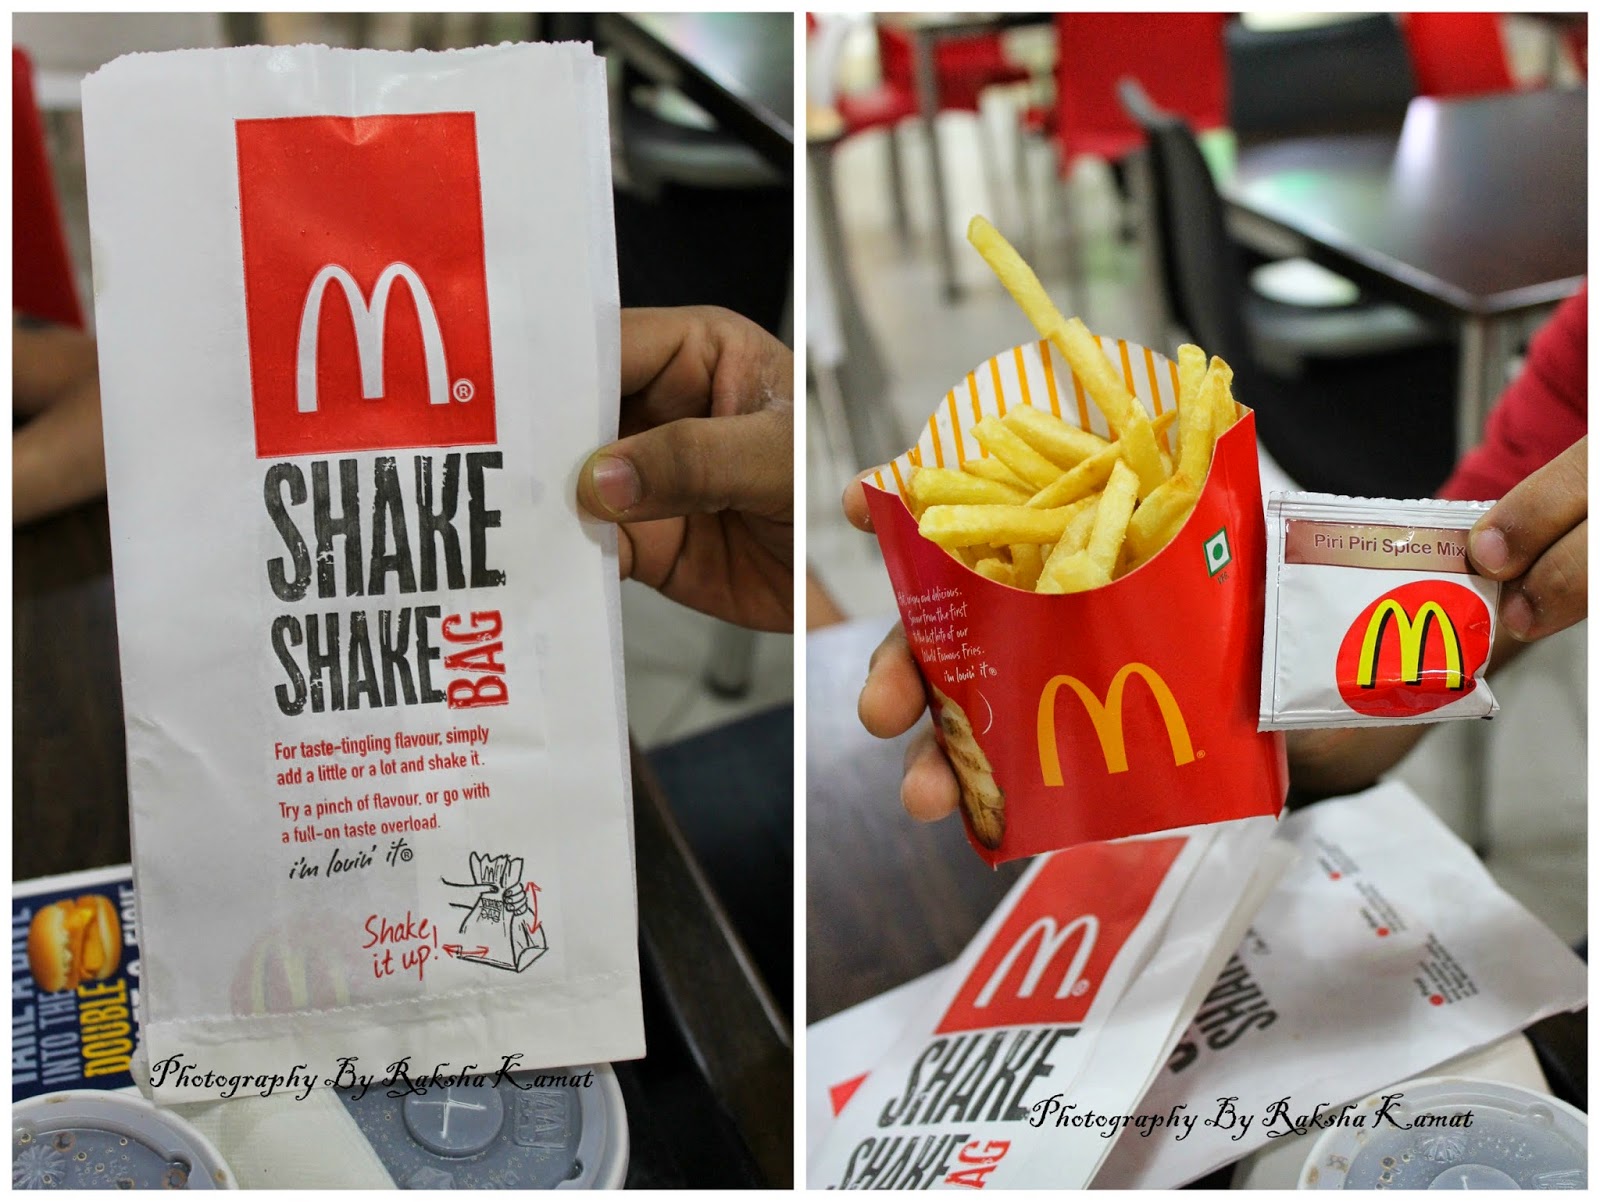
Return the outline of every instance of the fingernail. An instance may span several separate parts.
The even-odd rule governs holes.
[[[641,486],[637,472],[629,460],[613,456],[601,456],[596,458],[590,470],[590,480],[596,498],[613,515],[623,515],[641,501]]]
[[[1508,544],[1503,533],[1497,528],[1491,526],[1473,533],[1470,540],[1470,548],[1473,561],[1481,569],[1488,572],[1498,572],[1507,565],[1509,558]]]
[[[1504,600],[1501,607],[1501,621],[1509,633],[1520,640],[1525,640],[1532,629],[1535,617],[1531,604],[1522,592],[1516,591]]]

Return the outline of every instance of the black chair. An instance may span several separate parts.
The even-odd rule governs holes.
[[[1236,17],[1229,22],[1224,36],[1230,83],[1228,120],[1242,146],[1266,138],[1398,128],[1418,88],[1405,43],[1393,15],[1380,13],[1313,27],[1279,30],[1250,30]]]
[[[1227,234],[1223,201],[1193,133],[1181,118],[1155,108],[1136,81],[1128,79],[1118,89],[1123,105],[1147,133],[1161,279],[1172,318],[1208,353],[1222,356],[1234,368],[1236,396],[1256,411],[1258,436],[1269,453],[1303,488],[1373,496],[1429,496],[1447,477],[1455,458],[1456,353],[1449,342],[1362,355],[1307,356],[1296,375],[1274,371],[1257,352],[1258,340],[1287,337],[1296,328],[1310,326],[1322,315],[1266,301],[1247,289],[1239,251]]]
[[[1249,30],[1238,17],[1229,21],[1224,37],[1230,78],[1229,120],[1239,146],[1289,137],[1399,129],[1416,90],[1415,78],[1404,40],[1392,15],[1375,14],[1307,28],[1279,30]],[[1302,355],[1363,355],[1438,342],[1445,335],[1405,308],[1365,301],[1354,283],[1303,259],[1267,260],[1246,253],[1247,282],[1253,292],[1286,307],[1274,329],[1259,331],[1257,354],[1291,373]],[[1296,322],[1293,309],[1304,310],[1305,322]],[[1340,319],[1324,318],[1337,310]]]

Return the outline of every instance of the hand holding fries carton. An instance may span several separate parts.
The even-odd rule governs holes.
[[[1265,534],[1252,418],[1227,393],[1227,366],[1186,347],[1177,365],[1145,347],[1091,336],[1079,322],[1062,321],[1029,271],[986,225],[973,236],[1045,337],[1003,352],[970,372],[933,412],[916,447],[866,477],[867,500],[915,659],[928,687],[939,738],[960,780],[963,812],[974,848],[991,864],[1078,844],[1280,811],[1288,783],[1282,740],[1256,730],[1264,591]]]

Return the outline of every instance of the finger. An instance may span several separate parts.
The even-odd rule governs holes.
[[[867,503],[863,481],[868,472],[859,476],[847,486],[842,497],[842,504],[845,515],[850,524],[862,531],[871,533],[873,529],[871,517]]]
[[[908,814],[920,821],[934,821],[946,817],[956,809],[959,803],[959,783],[929,724],[919,731],[908,746],[901,789],[901,801]]]
[[[623,439],[593,453],[580,472],[579,501],[587,511],[606,520],[634,522],[735,509],[781,520],[793,512],[792,407],[782,405],[756,412],[727,417],[682,419]]]
[[[727,310],[711,307],[623,310],[621,325],[621,389],[624,400],[619,424],[624,435],[687,417],[722,416],[751,412],[778,403],[792,403],[792,356],[785,346],[753,322]]]
[[[626,526],[618,527],[618,557],[619,577],[625,580],[631,578],[635,559],[635,548],[632,534]]]
[[[1530,642],[1563,630],[1585,619],[1587,610],[1587,523],[1583,520],[1540,556],[1526,576],[1504,587],[1500,608],[1501,621],[1509,634],[1521,641]]]
[[[1469,554],[1477,571],[1491,579],[1512,580],[1526,573],[1542,554],[1586,517],[1586,436],[1522,481],[1476,523],[1469,538]]]
[[[926,705],[923,683],[911,654],[901,625],[896,624],[872,655],[867,678],[858,700],[858,715],[864,727],[877,738],[893,738],[910,729],[920,717]]]

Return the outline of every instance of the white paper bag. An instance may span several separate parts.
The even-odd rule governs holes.
[[[615,434],[618,402],[618,308],[603,62],[583,46],[528,45],[438,54],[262,47],[123,57],[84,82],[85,136],[136,875],[143,935],[143,1025],[157,1099],[218,1096],[228,1075],[285,1072],[299,1063],[324,1078],[384,1073],[401,1059],[412,1076],[626,1059],[643,1054],[614,530],[580,518],[573,495],[582,457]]]
[[[1293,1132],[1292,1122],[1320,1110],[1320,1123],[1337,1121],[1344,1103],[1496,1042],[1553,1013],[1579,1007],[1586,998],[1584,965],[1546,928],[1497,887],[1477,858],[1404,785],[1388,783],[1351,798],[1321,803],[1285,819],[1273,845],[1300,853],[1208,990],[1185,1003],[1190,1022],[1151,1088],[1126,1109],[1131,1120],[1093,1181],[1094,1188],[1176,1188]],[[895,1043],[949,992],[962,960],[808,1028],[807,1112],[813,1151]],[[1126,1095],[1130,1077],[1111,1060],[1093,1064],[1081,1075],[1075,1100],[1087,1111],[1102,1089]],[[1462,973],[1450,993],[1422,991],[1453,963]],[[1404,929],[1372,920],[1399,907],[1406,913]],[[1233,1099],[1231,1117],[1216,1125],[1223,1098]],[[1108,1035],[1122,1024],[1121,1002],[1108,1023]]]
[[[1139,1110],[1168,1113],[1176,1106],[1199,1120],[1186,1140],[1123,1135],[1094,1185],[1113,1188],[1174,1188],[1301,1128],[1310,1132],[1340,1121],[1343,1105],[1549,1017],[1586,1003],[1586,965],[1551,932],[1498,887],[1475,855],[1405,785],[1386,783],[1349,799],[1318,804],[1285,819],[1281,836],[1301,849],[1301,861],[1266,905]]]
[[[1214,967],[1236,913],[1258,904],[1283,862],[1258,882],[1254,871],[1275,823],[1255,818],[1107,844],[1088,844],[1038,858],[955,964],[919,1000],[915,1016],[864,1079],[835,1081],[838,1115],[812,1159],[808,1181],[813,1188],[1083,1187],[1109,1151],[1115,1130],[1094,1119],[1128,1112],[1160,1066]],[[858,1034],[884,1025],[851,1023],[835,1028]]]

